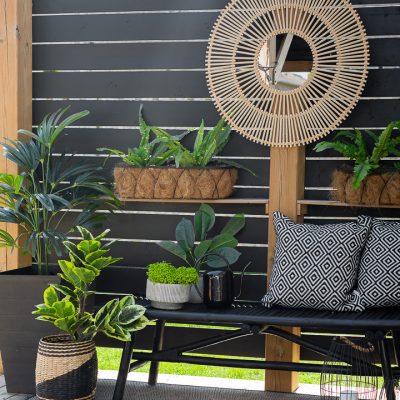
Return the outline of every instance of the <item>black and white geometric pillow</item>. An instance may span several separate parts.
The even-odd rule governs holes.
[[[364,250],[361,259],[358,282],[358,291],[360,292],[363,304],[366,308],[375,307],[400,306],[400,223],[396,222],[385,222],[373,219],[371,230]]]
[[[297,224],[277,211],[273,216],[276,235],[276,243],[273,268],[269,289],[261,302],[267,307],[277,305],[294,308],[306,308],[339,311],[360,311],[364,309],[359,292],[355,290],[357,275],[361,252],[366,242],[372,219],[364,216],[358,218],[357,222],[324,225],[302,224]]]

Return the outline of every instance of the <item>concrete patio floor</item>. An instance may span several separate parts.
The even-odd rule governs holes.
[[[178,395],[181,400],[195,399],[202,400],[234,400],[238,399],[245,400],[250,398],[256,400],[260,399],[271,400],[315,400],[319,399],[319,385],[301,385],[296,394],[264,393],[262,390],[264,382],[258,381],[226,379],[184,376],[166,375],[160,374],[159,381],[159,385],[155,387],[150,387],[145,383],[147,380],[147,374],[134,372],[129,374],[128,383],[125,400],[133,399],[138,400],[146,399],[147,400],[169,399],[167,398],[175,399]],[[117,373],[116,371],[99,371],[99,375],[98,394],[95,399],[104,400],[111,400],[112,393]],[[0,376],[0,400],[25,400],[34,399],[35,397],[31,395],[17,394],[11,394],[6,391],[4,376]]]

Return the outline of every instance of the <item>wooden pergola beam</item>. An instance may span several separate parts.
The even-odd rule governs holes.
[[[276,239],[273,224],[273,220],[272,216],[275,211],[279,211],[297,222],[302,222],[303,216],[298,214],[298,200],[304,198],[305,152],[305,146],[290,148],[280,148],[272,147],[270,157],[270,182],[268,210],[269,216],[268,243],[268,266],[267,270],[268,282],[271,276],[273,261],[273,255]],[[266,339],[266,360],[275,361],[300,362],[300,350],[299,346],[273,336],[267,334]],[[265,377],[265,389],[269,391],[284,392],[294,392],[299,386],[298,372],[291,372],[271,371],[267,370]],[[289,331],[300,336],[300,328],[290,328]]]
[[[32,0],[0,0],[0,141],[3,142],[5,138],[18,139],[17,129],[32,129]],[[13,269],[31,265],[31,260],[29,256],[23,255],[21,248],[10,251],[1,249],[0,254],[0,271]],[[0,156],[0,173],[18,173],[17,167],[2,156]],[[5,229],[15,237],[19,234],[19,226],[12,224],[0,224],[1,229]]]

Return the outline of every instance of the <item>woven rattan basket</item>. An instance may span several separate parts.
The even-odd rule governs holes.
[[[149,167],[145,168],[131,167],[124,164],[120,164],[115,167],[114,171],[115,185],[115,189],[118,196],[123,199],[220,199],[229,197],[232,193],[238,176],[238,170],[235,168],[214,166],[216,167],[188,168],[164,167]]]
[[[386,172],[379,174],[374,174],[366,177],[361,184],[360,188],[356,190],[352,189],[353,176],[353,172],[341,169],[339,170],[335,170],[333,174],[332,185],[333,189],[332,194],[332,198],[337,201],[354,204],[377,205],[400,205],[400,172]]]
[[[94,341],[76,342],[71,341],[70,337],[66,335],[56,335],[44,337],[40,340],[39,344],[36,368],[36,394],[38,399],[49,400],[73,400],[77,399],[82,400],[89,400],[94,399],[96,387],[98,370],[96,349]]]

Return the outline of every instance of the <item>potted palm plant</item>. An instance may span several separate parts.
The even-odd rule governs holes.
[[[90,289],[93,282],[100,274],[101,270],[121,260],[108,255],[108,244],[102,245],[101,240],[107,235],[108,230],[95,237],[87,230],[81,227],[79,229],[83,240],[76,244],[66,240],[65,244],[69,252],[69,260],[59,260],[58,263],[61,270],[60,277],[65,284],[51,284],[44,292],[44,303],[37,305],[33,314],[37,316],[38,320],[48,322],[63,333],[44,337],[40,340],[36,368],[36,394],[38,399],[50,399],[55,400],[94,399],[95,395],[97,378],[97,360],[94,339],[98,333],[102,333],[112,338],[123,341],[131,341],[131,333],[144,328],[148,323],[143,306],[136,305],[133,296],[126,296],[120,299],[113,299],[108,302],[94,314],[86,311],[85,305],[89,297],[95,293]]]
[[[69,232],[79,225],[90,227],[101,225],[105,218],[106,214],[96,213],[97,209],[110,209],[118,205],[110,184],[101,174],[101,169],[80,161],[75,163],[75,157],[55,154],[54,148],[65,127],[86,116],[89,112],[83,111],[63,118],[67,108],[45,117],[34,133],[29,131],[19,131],[27,140],[7,141],[3,144],[6,159],[17,165],[19,171],[18,175],[0,174],[0,222],[19,225],[21,233],[18,242],[24,251],[32,255],[33,266],[0,274],[0,345],[8,392],[34,393],[34,371],[37,344],[41,336],[55,332],[51,328],[37,322],[30,313],[32,305],[39,302],[44,289],[51,283],[59,283],[60,279],[55,273],[55,267],[51,265],[51,260],[62,255],[64,247],[62,243]]]
[[[245,227],[245,218],[243,214],[237,214],[232,217],[221,231],[220,233],[214,236],[209,235],[215,223],[215,212],[208,204],[202,204],[194,217],[194,224],[188,218],[184,218],[176,225],[175,235],[176,241],[162,241],[157,244],[165,250],[184,261],[188,267],[193,267],[199,272],[206,267],[209,267],[216,270],[228,267],[237,262],[241,254],[237,249],[238,241],[235,236]],[[202,303],[203,283],[202,275],[199,282],[191,286],[190,302],[195,303]]]
[[[144,119],[140,107],[139,122],[141,139],[138,147],[128,150],[127,154],[118,150],[106,148],[97,149],[101,151],[106,151],[110,154],[121,158],[122,162],[114,168],[115,190],[119,197],[124,199],[215,199],[229,197],[232,193],[238,177],[238,168],[244,168],[235,162],[215,158],[224,148],[230,140],[231,129],[222,118],[215,127],[206,133],[203,121],[197,131],[193,149],[188,149],[180,141],[194,129],[175,136],[160,128],[148,125]]]
[[[330,149],[339,153],[353,162],[353,167],[346,166],[334,171],[332,181],[332,196],[334,200],[347,203],[371,205],[400,205],[400,163],[388,160],[383,164],[383,159],[390,156],[395,157],[400,157],[400,137],[394,135],[394,128],[400,129],[400,121],[393,121],[379,134],[367,130],[365,135],[360,129],[339,132],[332,141],[324,141],[317,144],[313,150],[320,152]],[[370,143],[365,139],[369,138]]]
[[[153,307],[162,309],[173,310],[182,308],[183,304],[189,301],[190,291],[190,286],[197,283],[198,279],[198,272],[195,268],[181,267],[177,268],[171,264],[166,262],[158,262],[158,263],[149,264],[147,273],[148,279],[146,289],[146,297],[150,300]]]

